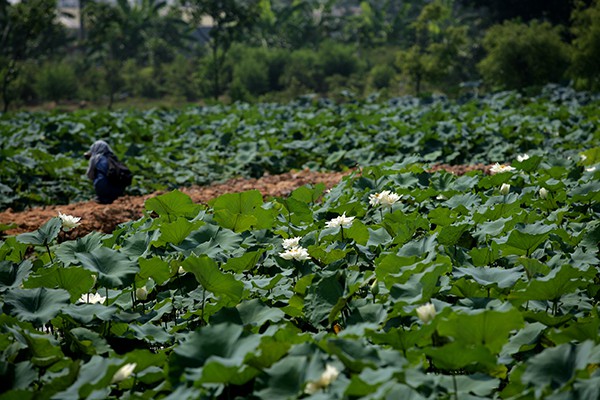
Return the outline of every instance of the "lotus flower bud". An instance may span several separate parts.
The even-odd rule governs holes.
[[[136,363],[127,363],[118,370],[114,375],[112,379],[111,383],[118,383],[130,377],[137,365]]]
[[[426,323],[430,321],[436,316],[436,312],[435,307],[432,303],[427,303],[417,308],[416,311],[418,317],[422,322]]]
[[[136,289],[136,298],[143,301],[147,299],[148,293],[146,287],[141,287]]]

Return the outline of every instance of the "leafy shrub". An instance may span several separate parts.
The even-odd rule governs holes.
[[[358,70],[358,61],[353,47],[329,41],[323,44],[320,48],[318,52],[319,65],[324,76],[342,75],[346,77],[351,75]]]
[[[188,100],[192,100],[200,96],[200,90],[197,83],[197,66],[193,59],[189,59],[181,55],[177,55],[174,60],[170,63],[162,66],[162,74],[164,77],[164,90],[169,94],[176,97],[182,97]]]
[[[573,14],[573,20],[572,31],[575,37],[573,41],[573,54],[572,63],[569,73],[574,78],[577,87],[583,89],[600,90],[600,74],[598,66],[600,65],[600,1],[596,0],[588,9],[576,9]]]
[[[485,81],[495,87],[506,89],[518,89],[560,81],[564,74],[569,62],[569,48],[561,39],[559,27],[552,27],[549,23],[533,21],[528,25],[512,21],[508,21],[500,25],[495,25],[487,31],[483,40],[483,46],[488,55],[479,63],[478,67]]]
[[[268,63],[263,50],[244,47],[238,47],[231,50],[230,61],[233,64],[232,69],[232,81],[230,93],[232,100],[249,100],[250,97],[262,94],[269,90],[269,84]]]
[[[281,81],[286,88],[299,87],[307,88],[308,90],[319,91],[324,91],[324,77],[319,67],[320,63],[319,56],[315,51],[308,49],[300,49],[291,53]]]
[[[135,60],[131,59],[124,64],[123,73],[125,84],[125,90],[130,94],[134,96],[150,98],[155,98],[159,97],[161,93],[160,82],[153,67],[139,67]]]
[[[385,64],[381,65],[377,65],[372,68],[369,74],[369,78],[372,86],[376,89],[381,89],[389,87],[396,73],[395,69],[392,66]]]
[[[56,63],[51,62],[43,65],[38,74],[35,85],[38,94],[40,98],[55,101],[73,98],[77,97],[77,78],[74,70],[72,66],[64,62]]]

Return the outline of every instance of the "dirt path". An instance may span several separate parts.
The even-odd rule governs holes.
[[[37,229],[51,218],[57,216],[59,212],[81,218],[80,225],[75,229],[68,232],[66,238],[71,239],[84,236],[93,231],[112,232],[118,224],[140,218],[143,214],[145,200],[165,192],[158,192],[143,196],[127,196],[117,199],[113,204],[103,205],[92,202],[82,202],[65,205],[38,207],[20,212],[14,212],[10,209],[0,213],[0,223],[8,224],[15,223],[17,228],[5,231],[3,235],[15,235],[20,233],[33,231]],[[191,197],[194,202],[206,204],[210,200],[226,193],[233,193],[256,189],[260,191],[265,197],[280,197],[289,195],[293,190],[307,184],[323,183],[329,189],[338,183],[349,172],[317,172],[308,170],[294,171],[279,175],[266,175],[258,179],[233,179],[223,184],[217,184],[209,186],[196,186],[179,189]],[[466,166],[458,166],[436,165],[431,170],[445,169],[459,175],[472,170],[481,170],[488,173],[489,166],[480,165]]]

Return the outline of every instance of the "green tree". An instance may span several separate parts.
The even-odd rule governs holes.
[[[485,82],[496,88],[503,89],[521,89],[532,86],[537,86],[552,82],[556,82],[563,78],[569,62],[569,50],[567,44],[562,41],[559,27],[552,27],[549,23],[534,21],[528,24],[512,21],[508,21],[500,25],[495,25],[487,31],[483,40],[483,46],[487,53],[484,59],[479,63],[478,67]]]
[[[112,107],[116,93],[123,85],[122,71],[126,61],[130,58],[136,60],[140,65],[153,67],[153,71],[157,71],[159,63],[169,61],[174,58],[176,49],[185,47],[186,40],[189,36],[185,31],[183,22],[174,14],[163,15],[162,11],[167,5],[166,1],[160,0],[144,0],[133,4],[126,0],[118,0],[115,6],[98,2],[91,2],[86,6],[85,13],[87,32],[86,42],[92,59],[103,66],[106,86],[109,96],[109,108]]]
[[[183,6],[187,8],[192,18],[193,27],[199,27],[204,17],[209,17],[212,23],[209,33],[205,38],[209,46],[212,59],[210,65],[211,70],[209,74],[212,80],[212,95],[216,100],[223,91],[222,72],[228,52],[234,42],[243,38],[251,29],[259,14],[258,0],[224,0],[220,1],[208,0],[183,0]]]
[[[436,0],[423,7],[419,16],[411,25],[414,31],[414,43],[409,48],[398,53],[396,61],[397,66],[414,84],[414,92],[419,95],[424,81],[435,83],[449,76],[464,63],[465,49],[468,43],[468,29],[466,25],[462,25],[459,20],[452,17],[453,1]]]
[[[581,6],[573,12],[572,19],[572,32],[574,36],[573,45],[572,64],[569,73],[574,79],[577,87],[594,90],[600,90],[600,0],[595,0],[591,6],[587,8]]]
[[[22,63],[29,59],[38,58],[55,52],[60,46],[65,44],[66,40],[64,29],[57,21],[56,1],[52,0],[31,0],[12,4],[5,0],[0,0],[0,88],[3,104],[3,112],[7,111],[10,103],[15,99],[10,86],[18,79]]]

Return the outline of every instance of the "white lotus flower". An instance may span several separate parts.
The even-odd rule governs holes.
[[[436,200],[442,200],[440,201],[448,200],[448,199],[445,195],[441,194],[439,194],[436,196]]]
[[[340,371],[334,366],[327,364],[325,370],[317,381],[308,382],[305,388],[305,394],[314,394],[319,390],[328,387],[339,375]]]
[[[326,223],[326,227],[332,228],[333,227],[338,227],[347,228],[351,226],[355,217],[346,217],[345,212],[340,216],[335,218],[327,222]]]
[[[83,294],[79,299],[79,301],[83,303],[94,304],[100,303],[101,305],[106,299],[106,297],[96,293],[92,294]]]
[[[300,246],[296,246],[288,249],[283,252],[279,253],[279,256],[287,260],[291,260],[294,259],[300,261],[311,259],[307,249],[306,249]]]
[[[186,270],[181,266],[179,266],[178,270],[178,274],[182,274],[181,275],[186,273]]]
[[[596,167],[594,165],[593,167],[585,168],[585,171],[588,172],[592,172],[596,171]]]
[[[294,247],[298,247],[301,239],[301,237],[294,237],[292,238],[284,239],[282,245],[284,249],[290,249]]]
[[[506,172],[510,172],[515,170],[515,168],[505,164],[501,165],[499,163],[495,163],[490,169],[490,173],[493,175],[494,174]]]
[[[148,293],[146,287],[141,287],[136,289],[136,298],[143,301],[147,299]]]
[[[587,158],[588,157],[584,154],[580,154],[580,159],[582,162],[586,160]]]
[[[548,194],[549,193],[547,189],[543,187],[542,186],[539,190],[539,194],[540,198],[545,199],[547,198]]]
[[[506,183],[504,183],[501,185],[500,192],[501,194],[506,195],[510,192],[511,185]]]
[[[58,213],[58,217],[60,218],[62,222],[62,226],[64,231],[67,231],[78,226],[81,219],[81,217],[75,217],[71,215],[63,214],[59,211]]]
[[[391,206],[400,200],[401,196],[388,190],[385,190],[379,193],[369,195],[369,203],[373,206],[381,205],[384,206]]]
[[[130,377],[137,365],[136,363],[128,363],[124,365],[114,374],[111,383],[118,383]]]
[[[517,155],[517,161],[522,162],[530,158],[531,157],[527,154],[522,154],[524,155]]]
[[[436,315],[436,311],[435,306],[431,303],[427,303],[417,308],[416,311],[418,317],[422,322],[426,323],[432,320]]]

